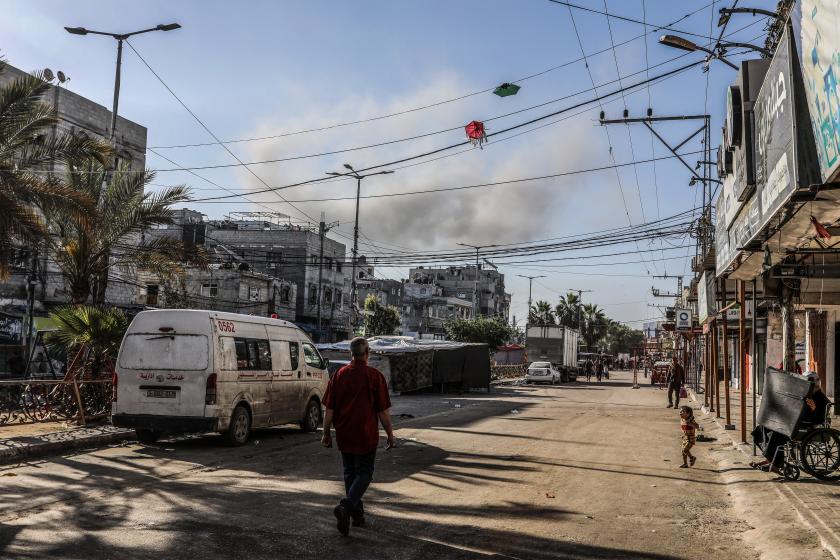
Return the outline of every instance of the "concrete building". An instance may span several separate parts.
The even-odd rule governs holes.
[[[297,286],[292,282],[249,270],[244,266],[237,266],[232,264],[212,265],[208,270],[190,269],[185,280],[183,293],[173,295],[165,294],[164,306],[171,307],[181,303],[186,307],[197,309],[207,309],[268,317],[275,313],[278,318],[290,321],[296,321],[296,312]],[[178,297],[183,297],[184,301],[179,301]]]
[[[374,279],[365,282],[361,285],[357,282],[357,288],[359,296],[359,304],[363,305],[367,297],[372,294],[381,305],[399,307],[403,300],[403,282],[397,280],[387,279]]]
[[[456,297],[444,295],[444,290],[439,286],[428,284],[405,283],[403,301],[401,308],[401,328],[404,335],[431,335],[437,338],[443,338],[446,333],[444,324],[447,319],[458,318],[470,318],[472,310],[472,302]]]
[[[410,269],[409,276],[409,283],[433,285],[440,287],[442,291],[442,295],[472,302],[477,300],[474,295],[475,288],[476,266],[449,266],[451,267],[433,268],[418,267]],[[504,275],[494,269],[479,267],[478,272],[478,296],[477,315],[488,317],[502,317],[507,321],[509,316],[510,302],[510,294],[505,293]]]
[[[63,86],[51,85],[42,100],[56,108],[58,123],[51,128],[53,133],[61,132],[108,139],[110,134],[111,110],[77,94]],[[70,302],[70,295],[63,277],[48,255],[41,253],[38,258],[34,288],[35,294],[35,315],[45,315],[52,307]],[[20,256],[13,268],[11,277],[0,284],[0,311],[14,318],[22,318],[27,312],[27,277],[32,269],[31,262],[26,251],[21,251]],[[115,140],[117,160],[128,161],[133,169],[143,169],[145,164],[147,130],[144,126],[118,116]],[[135,301],[143,294],[139,286],[121,285],[114,279],[109,284],[108,293],[121,301]],[[28,74],[8,64],[0,75],[0,87]],[[61,169],[51,168],[56,173],[60,173]],[[28,331],[28,325],[23,325],[24,331]],[[0,371],[5,366],[0,362]]]
[[[150,231],[149,235],[181,235],[183,240],[206,247],[213,264],[246,265],[249,270],[291,283],[296,287],[294,294],[295,321],[317,340],[343,339],[349,336],[350,307],[349,286],[350,265],[346,261],[346,245],[325,236],[323,246],[323,268],[321,272],[322,291],[318,291],[321,239],[317,227],[307,224],[293,224],[286,215],[262,212],[232,213],[224,220],[205,221],[198,212],[185,209],[179,216],[175,225]],[[365,266],[356,270],[367,275]],[[320,306],[321,328],[317,329]]]

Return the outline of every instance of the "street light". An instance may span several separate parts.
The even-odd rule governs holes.
[[[109,140],[113,142],[115,138],[115,131],[117,118],[120,84],[121,64],[123,41],[132,36],[155,31],[171,31],[181,28],[181,25],[177,23],[171,23],[167,24],[160,24],[155,27],[122,34],[90,30],[83,27],[64,27],[67,32],[74,35],[86,35],[91,34],[108,36],[118,40],[115,81],[113,102]]]
[[[746,43],[734,42],[717,42],[714,50],[701,46],[683,37],[675,35],[662,35],[659,40],[660,44],[674,48],[690,52],[701,51],[708,54],[707,61],[713,58],[718,59],[725,63],[734,69],[738,71],[738,66],[725,58],[727,48],[743,48],[759,52],[765,56],[773,56],[770,51],[762,47]]]
[[[718,23],[718,27],[722,27],[727,25],[730,19],[732,14],[741,13],[746,13],[754,15],[752,16],[762,15],[779,19],[780,13],[768,10],[751,8],[722,8],[719,10],[720,16]]]
[[[351,327],[355,330],[356,312],[356,266],[358,250],[359,220],[359,210],[361,181],[368,177],[379,175],[391,174],[395,171],[388,170],[362,175],[357,172],[350,164],[346,163],[342,166],[349,171],[345,173],[333,172],[328,172],[325,174],[333,176],[340,177],[348,176],[356,178],[357,182],[357,190],[355,212],[355,218],[352,259],[351,298],[351,311],[353,315]]]
[[[529,280],[528,313],[526,316],[526,323],[525,342],[527,347],[528,331],[530,323],[530,315],[532,300],[532,283],[534,279],[547,277],[543,275],[537,276],[533,276],[517,275],[518,277],[525,278]]]

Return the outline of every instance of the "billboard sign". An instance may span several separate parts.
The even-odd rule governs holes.
[[[813,134],[815,138],[822,182],[828,182],[836,178],[840,169],[840,88],[838,81],[840,77],[840,3],[824,0],[800,0],[794,4],[791,16],[798,56],[804,80],[804,90]]]

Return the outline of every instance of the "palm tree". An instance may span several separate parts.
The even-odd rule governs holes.
[[[74,363],[74,369],[78,370],[89,371],[94,378],[100,376],[106,364],[112,363],[116,357],[123,337],[131,320],[118,308],[107,308],[81,305],[75,306],[69,305],[55,309],[50,315],[58,328],[47,336],[48,343],[66,352],[69,366],[77,355],[82,358]],[[73,372],[68,371],[72,376]]]
[[[560,296],[560,300],[556,307],[556,312],[558,324],[572,328],[578,328],[580,319],[580,315],[581,305],[579,296],[573,292],[569,292],[564,296]]]
[[[110,183],[105,183],[106,168],[92,159],[80,164],[68,166],[67,183],[97,202],[94,209],[87,215],[81,216],[56,209],[47,213],[48,221],[55,226],[50,247],[58,266],[69,283],[72,301],[77,304],[85,303],[92,294],[94,303],[103,303],[109,274],[112,269],[136,269],[148,271],[165,280],[171,280],[184,275],[184,263],[206,265],[206,254],[195,248],[188,248],[178,239],[171,237],[155,237],[147,239],[143,232],[158,224],[172,224],[173,217],[172,205],[189,199],[189,190],[184,186],[173,186],[157,192],[146,192],[145,187],[154,180],[154,173],[148,170],[135,172],[124,162],[113,172]]]
[[[591,351],[595,349],[598,342],[606,335],[609,321],[603,311],[595,304],[584,304],[581,309],[582,321],[581,335],[586,343],[587,349]]]
[[[534,325],[555,325],[555,320],[554,311],[548,301],[539,300],[529,309],[529,324]]]
[[[0,210],[0,280],[8,278],[16,247],[37,245],[46,238],[48,230],[40,212],[60,209],[67,213],[81,213],[89,210],[93,204],[90,198],[67,185],[51,173],[44,173],[53,166],[82,158],[95,158],[104,164],[112,151],[108,144],[98,140],[57,132],[53,128],[58,122],[56,110],[41,99],[51,86],[37,73],[11,81],[0,89]],[[6,69],[6,63],[0,60],[0,74]]]

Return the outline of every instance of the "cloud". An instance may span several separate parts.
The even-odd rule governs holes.
[[[586,223],[577,205],[595,192],[607,192],[602,176],[579,175],[542,181],[424,195],[362,199],[359,226],[368,238],[408,247],[441,249],[453,247],[457,242],[480,243],[508,243],[550,236],[564,222],[580,226]],[[517,109],[539,101],[525,96],[503,100],[489,94],[482,94],[466,100],[375,122],[247,144],[244,155],[248,160],[264,160],[339,149],[400,138],[453,127],[459,129],[417,140],[333,156],[258,166],[253,169],[271,185],[280,185],[323,175],[327,171],[341,171],[343,162],[351,162],[357,168],[405,157],[465,140],[460,124]],[[483,149],[396,171],[393,175],[373,177],[362,182],[363,194],[401,192],[499,181],[579,169],[606,164],[603,154],[592,155],[598,132],[586,118],[577,117],[507,141],[492,137]],[[451,98],[475,89],[452,74],[442,74],[408,94],[385,100],[359,93],[327,108],[311,102],[302,94],[262,120],[257,127],[257,136],[304,129],[320,124],[353,121],[406,110],[439,99]],[[340,219],[347,232],[351,230],[355,204],[351,201],[297,203],[297,208],[316,219],[323,210],[329,220]],[[286,199],[300,199],[355,195],[355,181],[342,181],[280,191]],[[486,123],[490,133],[557,108],[549,107],[532,112]],[[254,183],[246,170],[240,170],[241,184]],[[274,195],[260,195],[262,200],[280,200]],[[297,217],[298,213],[289,207],[289,213]]]

